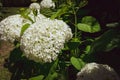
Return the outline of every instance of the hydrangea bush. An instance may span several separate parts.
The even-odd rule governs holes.
[[[101,30],[99,22],[93,17],[91,16],[85,16],[80,14],[85,13],[80,9],[83,7],[87,5],[88,1],[86,0],[42,0],[41,2],[35,3],[30,4],[29,8],[27,9],[23,9],[23,7],[20,11],[20,14],[13,15],[8,17],[4,19],[0,22],[0,40],[5,40],[14,43],[15,47],[15,48],[11,53],[9,60],[11,64],[8,66],[13,67],[17,65],[16,72],[12,75],[14,76],[12,80],[19,80],[23,78],[28,80],[76,80],[78,75],[79,78],[79,74],[80,72],[88,76],[93,74],[86,74],[90,71],[86,71],[86,70],[86,66],[84,71],[84,68],[85,64],[96,61],[95,60],[93,54],[94,54],[101,51],[109,51],[116,47],[118,47],[120,42],[118,29],[109,30],[100,36],[96,37],[85,36],[83,35],[84,33],[89,34],[95,34],[100,32]],[[93,65],[93,67],[89,66],[87,69],[92,68],[96,69],[96,65]],[[33,2],[37,1],[39,0],[33,0],[35,1]],[[20,66],[18,65],[20,62]],[[76,77],[77,72],[78,74]],[[21,68],[22,65],[22,70]]]

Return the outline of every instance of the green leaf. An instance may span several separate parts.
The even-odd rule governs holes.
[[[118,46],[119,46],[120,40],[120,36],[118,35],[120,35],[119,31],[111,29],[112,30],[109,30],[106,32],[96,40],[92,43],[90,53],[96,53],[102,51],[109,51]]]
[[[80,57],[83,61],[88,63],[89,62],[95,61],[95,60],[92,54],[90,54],[91,46],[92,45],[87,45],[85,49],[83,54],[80,55]]]
[[[30,13],[30,10],[23,8],[21,8],[20,11],[21,16],[25,18],[27,18]]]
[[[87,5],[88,4],[88,0],[81,0],[79,4],[79,8],[81,8]]]
[[[73,57],[72,56],[70,60],[72,64],[77,70],[79,70],[86,64],[81,60],[83,59]]]
[[[52,66],[50,70],[50,74],[51,73],[55,72],[58,65],[59,60],[57,59]]]
[[[87,54],[82,54],[81,56],[82,60],[84,60],[86,62],[93,62],[94,61],[95,63],[96,60],[94,54],[99,52],[100,53],[104,52],[105,51],[109,51],[116,47],[118,47],[119,49],[120,43],[120,38],[119,34],[120,36],[120,31],[116,29],[112,29],[107,31],[94,41],[91,46],[89,52],[88,50]]]
[[[91,26],[87,25],[88,24],[78,23],[77,26],[79,30],[86,32],[90,32],[91,34]]]
[[[21,31],[20,35],[24,35],[23,34],[28,27],[29,29],[30,24],[26,23],[28,24],[23,25]]]
[[[30,10],[28,9],[21,8],[20,11],[21,16],[24,17],[24,18],[30,20],[33,24],[34,22],[30,16],[29,18]]]
[[[65,6],[63,7],[56,12],[56,13],[51,16],[51,19],[54,19],[61,16],[62,15],[68,12],[69,7],[67,6]]]
[[[83,17],[81,23],[78,23],[77,26],[79,30],[86,32],[93,33],[97,32],[101,30],[100,27],[100,26],[96,19],[91,16],[85,16],[87,17]]]
[[[58,64],[59,60],[57,59],[53,64],[50,69],[49,72],[48,76],[43,80],[54,80],[58,75],[56,72],[56,71]]]
[[[54,73],[48,75],[47,78],[43,79],[46,80],[56,80],[57,76],[58,78],[58,73],[54,72]]]
[[[86,54],[90,52],[91,46],[89,45],[87,45],[85,50],[85,54]]]
[[[67,43],[67,47],[71,50],[73,50],[77,48],[78,48],[78,47],[80,44],[80,40],[78,38],[74,38],[69,42]]]
[[[44,8],[40,10],[40,13],[48,17],[50,17],[56,13],[57,12],[55,12],[49,8]]]
[[[44,76],[42,75],[38,75],[40,76],[33,77],[28,80],[43,80]]]

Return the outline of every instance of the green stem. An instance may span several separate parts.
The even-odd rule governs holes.
[[[76,27],[77,23],[77,17],[76,12],[74,12],[75,22],[75,38],[77,38],[77,25]]]
[[[72,10],[73,9],[74,18],[74,22],[75,26],[74,24],[75,28],[75,36],[73,37],[77,38],[77,25],[76,27],[77,23],[77,16],[75,8],[73,6]]]
[[[74,13],[74,17],[75,23],[74,21],[75,27],[75,34],[74,38],[77,38],[77,34],[78,32],[76,24],[77,26],[77,15],[75,9],[73,9]],[[78,50],[76,48],[74,51],[75,56],[77,57],[77,54]]]

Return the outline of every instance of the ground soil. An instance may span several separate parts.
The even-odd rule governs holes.
[[[10,52],[13,48],[13,45],[11,43],[3,41],[0,41],[0,80],[10,80],[11,74],[8,69],[4,67],[5,61],[9,56]]]

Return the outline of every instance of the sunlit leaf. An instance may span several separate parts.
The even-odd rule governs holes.
[[[71,57],[70,62],[71,60],[72,65],[78,70],[79,70],[86,64],[79,58]]]
[[[78,23],[77,26],[79,30],[86,32],[90,32],[91,34],[91,26],[87,25],[88,24]]]
[[[21,8],[20,11],[21,16],[25,18],[27,18],[28,14],[30,14],[30,10],[23,8]]]
[[[31,24],[27,24],[23,25],[23,26],[21,30],[21,33],[20,33],[22,36],[25,31],[30,25]]]
[[[100,27],[100,26],[96,19],[91,16],[85,16],[87,17],[83,17],[81,23],[78,23],[77,26],[79,30],[86,32],[93,33],[97,32],[101,30]]]
[[[55,18],[59,17],[64,14],[67,13],[67,12],[69,8],[68,6],[65,6],[63,7],[56,12],[56,13],[51,16],[51,19],[55,19]]]
[[[21,16],[24,17],[24,18],[30,20],[33,24],[34,22],[30,16],[29,18],[30,10],[28,9],[21,8],[20,11]]]
[[[91,46],[89,45],[87,45],[85,51],[86,54],[90,52]]]

